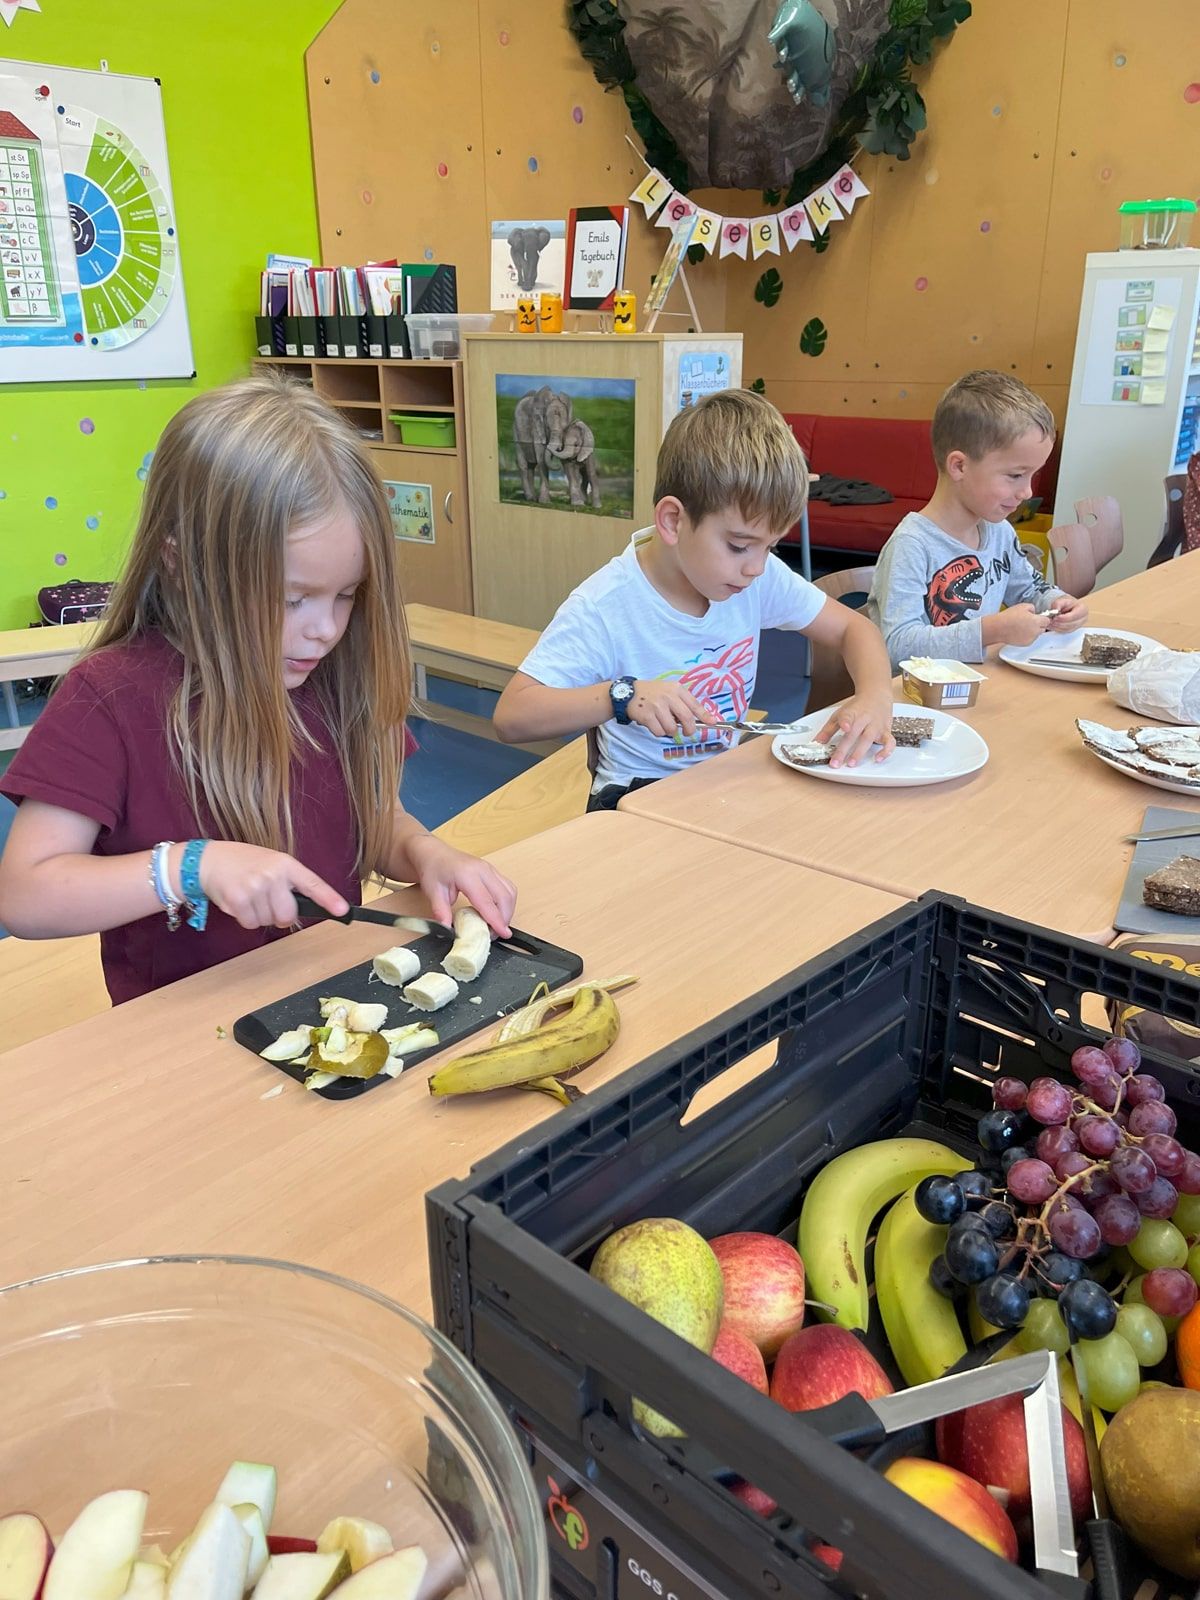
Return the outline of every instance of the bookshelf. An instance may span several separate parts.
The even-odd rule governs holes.
[[[258,357],[254,366],[284,371],[298,381],[307,383],[362,435],[382,481],[403,498],[412,485],[428,491],[433,533],[432,542],[399,536],[396,542],[404,600],[472,614],[473,596],[466,460],[465,390],[461,360],[389,360],[288,357]],[[453,418],[454,445],[405,444],[391,413],[405,413],[424,418]]]

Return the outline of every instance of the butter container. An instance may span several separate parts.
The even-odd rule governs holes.
[[[956,660],[939,658],[911,658],[900,663],[902,678],[902,692],[907,700],[926,707],[948,710],[961,710],[974,706],[978,698],[979,685],[987,679],[971,667]]]

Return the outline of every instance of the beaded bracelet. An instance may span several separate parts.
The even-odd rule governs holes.
[[[162,841],[151,850],[149,874],[151,884],[160,902],[166,910],[169,931],[175,932],[180,924],[180,909],[182,902],[177,899],[171,890],[167,867],[167,857],[169,850],[173,847],[174,841]]]
[[[200,884],[199,869],[201,857],[208,840],[191,840],[185,845],[180,870],[181,889],[190,909],[188,925],[198,932],[205,929],[209,907],[209,902]]]

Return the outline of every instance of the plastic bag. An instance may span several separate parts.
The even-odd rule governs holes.
[[[1108,678],[1109,695],[1120,705],[1158,720],[1179,724],[1200,724],[1200,652],[1159,650],[1141,654],[1117,669]]]

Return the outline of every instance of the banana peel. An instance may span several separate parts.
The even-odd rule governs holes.
[[[480,1092],[501,1087],[534,1087],[558,1099],[560,1087],[569,1100],[569,1093],[561,1081],[603,1054],[614,1042],[621,1026],[618,1008],[606,989],[595,983],[584,983],[574,989],[568,1014],[522,1035],[502,1039],[450,1062],[431,1075],[429,1092],[438,1097]],[[555,1006],[564,1005],[567,996],[550,996]]]

